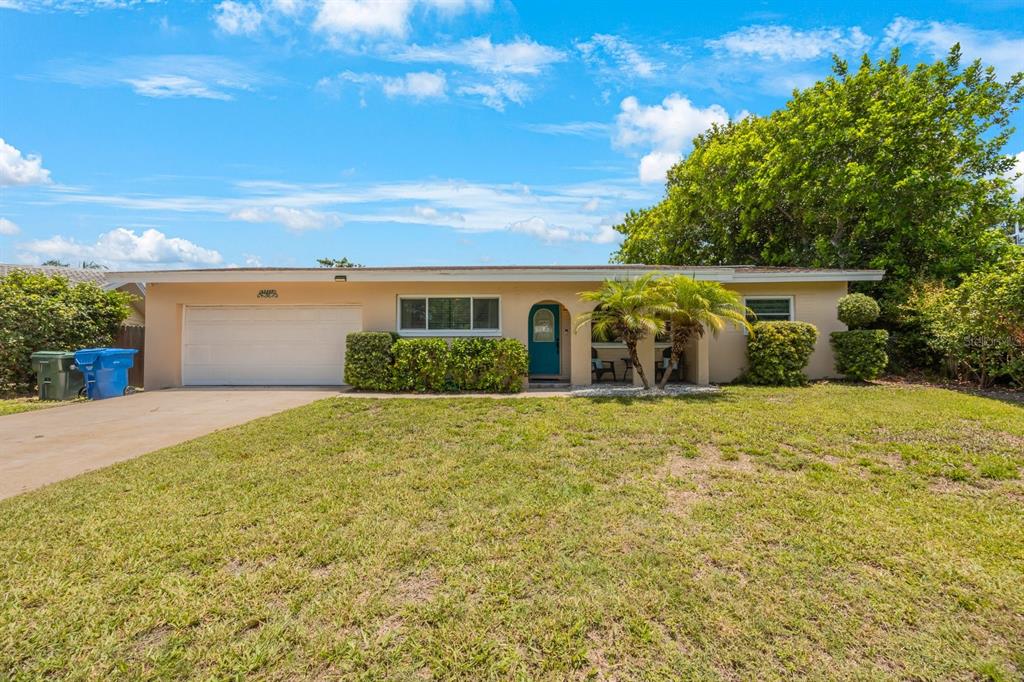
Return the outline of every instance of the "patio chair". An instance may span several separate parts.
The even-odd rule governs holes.
[[[685,361],[685,356],[680,357],[679,363],[674,367],[669,370],[669,366],[671,362],[671,348],[665,348],[662,353],[661,361],[656,364],[655,369],[655,381],[658,383],[666,370],[671,371],[670,380],[674,379],[678,381],[682,381],[683,369]]]
[[[599,382],[606,373],[611,372],[613,381],[617,380],[613,361],[608,361],[602,360],[598,357],[597,350],[592,348],[591,350],[592,362],[592,373],[595,377],[595,381]]]

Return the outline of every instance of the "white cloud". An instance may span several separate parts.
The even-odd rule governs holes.
[[[862,52],[871,45],[872,39],[857,26],[847,29],[829,27],[802,31],[786,25],[753,25],[728,33],[717,39],[706,41],[707,47],[741,57],[755,57],[766,60],[795,61],[811,60],[829,56],[833,53]]]
[[[664,64],[643,56],[632,43],[616,35],[604,34],[593,34],[589,41],[577,42],[575,46],[586,62],[607,76],[620,75],[632,79],[648,79],[653,77],[664,68]]]
[[[605,137],[612,128],[608,123],[591,121],[576,121],[563,123],[543,123],[525,124],[523,128],[541,134],[586,137]]]
[[[462,214],[455,211],[439,211],[436,207],[429,206],[415,205],[413,208],[413,214],[417,217],[428,223],[444,224],[463,224],[467,221]]]
[[[927,22],[917,21],[898,16],[885,28],[883,47],[912,46],[937,59],[944,58],[955,43],[960,43],[964,56],[971,60],[980,58],[984,64],[994,66],[1003,78],[1024,69],[1024,37],[1012,36],[1002,31],[977,29],[963,24],[933,21]]]
[[[497,74],[536,75],[548,66],[566,60],[566,55],[558,49],[538,43],[527,37],[521,37],[507,43],[492,43],[490,36],[482,36],[463,40],[459,43],[424,47],[413,44],[391,56],[395,61],[410,62],[448,63],[467,66],[479,72]]]
[[[94,244],[86,244],[58,235],[48,239],[27,242],[19,245],[22,255],[38,259],[54,258],[70,261],[94,261],[112,267],[177,267],[221,264],[223,258],[217,251],[201,247],[186,239],[170,237],[155,229],[149,229],[137,235],[133,229],[116,228],[101,235]]]
[[[188,76],[174,75],[154,75],[135,79],[130,78],[125,80],[137,94],[148,97],[157,98],[184,98],[189,97],[227,101],[233,99],[232,95],[215,89],[204,83]]]
[[[306,209],[293,208],[282,206],[268,206],[266,207],[250,207],[237,210],[230,215],[230,219],[253,223],[278,223],[290,230],[298,232],[340,226],[342,221],[338,215]]]
[[[506,229],[514,233],[527,235],[548,243],[573,241],[578,242],[588,242],[602,244],[616,240],[618,233],[608,225],[601,224],[595,229],[583,229],[566,227],[553,224],[542,218],[535,216],[526,219],[509,223]]]
[[[79,64],[66,61],[51,62],[46,76],[55,81],[68,83],[84,87],[104,87],[128,85],[139,95],[156,98],[172,98],[191,97],[204,99],[227,100],[233,99],[233,92],[252,90],[264,81],[263,77],[233,60],[212,55],[160,55],[150,56],[124,57],[97,64]]]
[[[431,9],[450,16],[470,10],[485,11],[491,7],[490,0],[323,0],[313,25],[315,29],[337,36],[370,37],[387,36],[401,38],[408,34],[410,16],[416,8]]]
[[[664,99],[661,104],[646,106],[639,103],[636,97],[627,97],[620,103],[620,112],[616,118],[617,129],[614,143],[621,148],[643,147],[652,149],[640,160],[639,175],[642,182],[664,182],[666,170],[677,162],[694,137],[714,124],[725,124],[730,120],[727,112],[719,105],[715,104],[703,109],[694,106],[690,100],[678,94],[673,93]]]
[[[591,213],[595,212],[599,209],[601,201],[595,197],[589,200],[583,205],[582,210],[586,212]]]
[[[13,236],[20,233],[20,227],[12,221],[8,219],[0,217],[0,236]]]
[[[412,72],[398,78],[385,78],[382,85],[384,93],[389,97],[406,96],[419,100],[434,98],[444,98],[446,94],[447,82],[443,72]]]
[[[232,35],[250,35],[255,33],[259,30],[264,18],[261,9],[250,3],[238,2],[234,0],[223,0],[214,7],[214,20],[218,28],[225,33]]]
[[[360,73],[345,71],[332,78],[323,78],[317,83],[317,88],[329,94],[336,95],[340,93],[343,83],[378,86],[388,98],[407,97],[420,101],[428,99],[444,99],[447,95],[447,80],[444,72],[413,72],[396,77],[367,73]]]
[[[50,171],[42,167],[42,157],[32,154],[24,155],[16,148],[0,137],[0,186],[40,184],[50,182]]]
[[[533,228],[531,234],[559,235],[558,230],[568,230],[568,242],[610,243],[616,236],[609,221],[631,207],[655,203],[661,188],[641,186],[631,177],[622,179],[527,187],[519,183],[476,183],[457,180],[432,180],[382,183],[322,183],[300,184],[275,181],[251,181],[231,184],[224,192],[207,195],[97,195],[81,189],[65,189],[48,193],[54,203],[112,207],[120,211],[134,211],[146,218],[173,221],[199,216],[227,218],[236,214],[279,222],[284,213],[274,208],[292,209],[299,215],[326,213],[343,214],[346,225],[363,226],[382,224],[424,225],[466,232],[508,231],[509,225],[538,217],[551,227],[549,232]],[[589,205],[597,211],[580,210]]]
[[[82,14],[91,10],[108,9],[125,9],[143,4],[144,0],[0,0],[0,9],[10,9],[28,12],[59,11],[65,11]]]
[[[507,103],[523,104],[531,91],[527,84],[519,80],[499,78],[492,83],[480,83],[467,85],[459,87],[456,92],[461,95],[475,96],[479,98],[484,105],[498,111],[504,111]]]

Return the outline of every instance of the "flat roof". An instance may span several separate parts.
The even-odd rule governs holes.
[[[884,275],[884,270],[852,269],[830,269],[736,265],[714,266],[673,266],[609,264],[605,265],[529,266],[420,266],[333,268],[218,268],[106,272],[107,286],[118,286],[129,282],[146,283],[212,283],[319,282],[335,281],[341,277],[350,282],[488,281],[599,281],[610,278],[631,278],[647,273],[684,274],[700,279],[739,283],[849,281],[880,281]]]

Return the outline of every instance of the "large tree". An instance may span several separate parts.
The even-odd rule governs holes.
[[[794,266],[885,269],[888,277],[874,289],[891,315],[920,281],[941,281],[953,284],[980,264],[997,260],[1007,248],[1012,227],[1021,223],[1024,205],[1012,192],[1012,159],[1003,150],[1013,130],[1008,121],[1024,96],[1024,73],[1001,83],[994,70],[976,61],[963,68],[958,45],[943,61],[911,68],[901,63],[898,51],[878,63],[865,56],[855,72],[837,58],[832,76],[794,95],[785,107],[766,117],[752,117],[711,129],[695,139],[692,153],[669,172],[665,199],[652,208],[631,212],[617,228],[626,238],[613,260],[635,263],[720,265],[742,263]]]

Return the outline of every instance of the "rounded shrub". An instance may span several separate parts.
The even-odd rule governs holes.
[[[856,380],[869,380],[878,378],[884,372],[889,360],[886,350],[889,338],[888,332],[884,330],[875,330],[860,329],[841,332],[834,332],[829,336],[834,351],[836,370],[848,378]]]
[[[809,323],[788,321],[756,322],[748,340],[747,350],[748,368],[743,379],[751,384],[766,385],[796,386],[808,383],[804,370],[808,363],[818,337],[817,327]]]
[[[361,390],[388,391],[392,388],[392,371],[393,359],[391,348],[398,335],[390,332],[356,332],[349,334],[346,338],[345,367],[345,381],[354,388]]]
[[[838,319],[852,329],[858,329],[866,327],[876,321],[880,314],[880,308],[878,304],[872,297],[858,293],[853,293],[840,298],[837,305]]]

